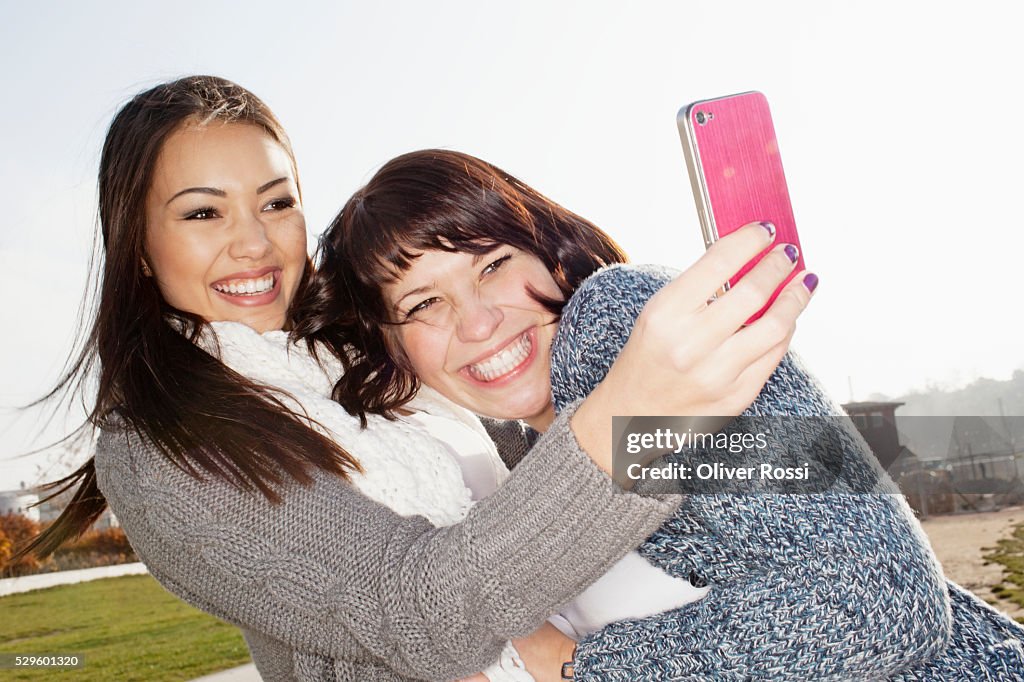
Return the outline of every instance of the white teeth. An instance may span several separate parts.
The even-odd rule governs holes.
[[[529,355],[532,349],[532,344],[529,334],[523,334],[520,338],[500,352],[481,362],[469,366],[469,372],[476,380],[491,381],[509,372],[523,362]]]
[[[265,293],[273,288],[275,280],[275,275],[271,273],[262,277],[253,279],[235,280],[228,282],[217,283],[213,285],[214,289],[223,293],[235,295],[256,295]]]

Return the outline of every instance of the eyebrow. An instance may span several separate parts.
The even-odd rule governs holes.
[[[400,303],[407,298],[414,295],[424,293],[435,287],[433,282],[428,285],[422,286],[411,290],[402,295],[393,305],[393,310],[399,312]],[[494,248],[486,252],[474,255],[472,261],[474,267],[478,265],[484,258],[502,247],[504,245],[496,245]]]
[[[168,200],[165,205],[169,204],[180,196],[191,193],[205,194],[223,198],[227,196],[227,193],[221,189],[210,187],[191,187],[179,191]],[[283,176],[264,184],[257,188],[256,193],[258,195],[262,194],[278,184],[285,182],[289,180],[288,176]]]
[[[225,191],[219,189],[208,187],[192,187],[180,191],[174,195],[167,201],[165,205],[168,205],[180,196],[191,193],[206,194],[221,197],[226,197],[227,195]]]
[[[289,180],[289,177],[283,176],[267,183],[259,187],[256,192],[257,195],[262,194],[273,187],[281,183],[285,182]]]
[[[399,299],[397,299],[393,305],[393,309],[398,312],[402,301],[411,296],[424,293],[435,287],[433,283],[432,284],[419,287],[411,290],[402,295]]]

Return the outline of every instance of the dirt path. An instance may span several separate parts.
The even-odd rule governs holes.
[[[999,539],[1009,537],[1015,525],[1024,521],[1024,506],[1004,508],[1000,511],[940,516],[935,516],[922,523],[947,576],[1013,618],[1024,617],[1024,608],[999,599],[989,588],[1003,582],[1003,567],[997,563],[986,565],[982,555],[995,546]]]

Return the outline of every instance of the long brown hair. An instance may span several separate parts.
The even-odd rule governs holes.
[[[56,387],[39,402],[61,395],[83,395],[87,379],[95,374],[98,389],[84,428],[109,426],[113,415],[154,444],[169,461],[195,477],[213,476],[244,490],[256,491],[277,502],[277,489],[288,477],[308,485],[312,466],[344,477],[359,464],[336,443],[311,428],[307,419],[288,408],[271,388],[253,382],[233,371],[194,343],[205,323],[199,316],[173,308],[162,298],[153,279],[142,274],[146,200],[156,160],[167,137],[185,123],[218,122],[259,126],[287,152],[294,166],[294,157],[283,127],[265,104],[251,92],[225,79],[208,76],[191,76],[156,86],[135,96],[114,117],[103,144],[99,172],[99,219],[103,251],[99,274],[97,312],[77,355]],[[93,458],[69,476],[44,486],[55,496],[78,485],[72,500],[55,522],[20,552],[33,551],[42,557],[52,552],[65,540],[81,533],[105,510],[106,502],[97,485]],[[295,301],[303,297],[313,268],[308,261]]]
[[[437,149],[412,152],[390,160],[348,201],[321,238],[317,265],[295,332],[327,347],[343,362],[346,371],[334,388],[333,398],[365,423],[367,412],[393,417],[394,411],[413,398],[420,386],[392,335],[396,323],[383,297],[382,284],[394,281],[424,249],[482,254],[503,243],[537,256],[545,264],[564,296],[557,300],[538,299],[556,314],[581,281],[603,265],[626,261],[626,255],[612,239],[592,223],[566,209],[494,165],[464,153]]]

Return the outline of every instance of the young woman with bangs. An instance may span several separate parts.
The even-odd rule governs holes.
[[[457,151],[425,150],[391,159],[348,201],[321,240],[319,263],[297,332],[332,350],[345,367],[333,396],[354,415],[399,417],[419,395],[436,392],[481,416],[499,420],[491,429],[505,433],[525,423],[528,439],[549,432],[561,412],[582,399],[608,401],[618,415],[666,414],[834,417],[842,412],[787,350],[796,318],[818,283],[814,274],[799,273],[762,318],[743,326],[795,266],[795,246],[774,243],[774,229],[767,222],[747,226],[717,244],[681,277],[662,268],[624,266],[625,255],[604,232],[495,166]],[[602,680],[807,679],[1023,679],[1022,628],[945,579],[912,513],[848,421],[813,444],[841,454],[842,472],[828,492],[804,495],[688,495],[670,520],[552,619],[569,638],[578,640],[574,658],[576,679]],[[630,334],[658,334],[670,348],[671,366],[692,368],[685,380],[667,384],[625,374],[624,360],[640,362],[656,374],[665,356],[641,358]],[[634,398],[674,393],[682,402],[711,388],[717,387],[717,401],[687,404],[679,412],[647,412]],[[735,288],[710,302],[717,289],[748,259],[769,248],[769,254]],[[808,445],[790,433],[771,439],[772,451],[754,460]],[[583,442],[612,442],[610,420],[578,438]],[[761,392],[748,390],[750,377],[771,374]],[[631,385],[629,394],[615,394],[609,380]]]
[[[546,620],[668,519],[681,500],[625,494],[610,481],[610,443],[602,433],[623,398],[641,413],[727,412],[752,399],[781,355],[780,339],[748,333],[733,381],[711,382],[682,398],[669,386],[694,383],[707,364],[676,358],[668,333],[710,272],[735,271],[766,239],[751,232],[724,243],[650,306],[614,370],[593,395],[564,409],[509,476],[477,420],[459,407],[425,393],[402,407],[416,417],[351,416],[329,397],[343,365],[314,344],[294,342],[297,311],[309,308],[311,269],[296,165],[285,131],[266,105],[249,91],[219,77],[193,76],[155,86],[125,103],[111,122],[99,163],[100,247],[96,313],[83,333],[83,348],[52,395],[96,391],[87,426],[98,434],[94,457],[52,488],[76,492],[61,517],[26,549],[44,555],[83,530],[109,505],[150,573],[170,592],[241,629],[263,680],[445,680],[484,672],[489,680],[530,680],[523,661],[539,680],[557,679],[569,654]],[[473,449],[476,473],[494,484],[487,497],[474,504],[458,458]],[[784,327],[791,325],[807,298],[788,297],[771,309]],[[496,443],[508,458],[522,454],[521,433],[510,433]],[[458,453],[435,435],[441,432],[461,437]],[[709,344],[734,338],[730,329]]]

